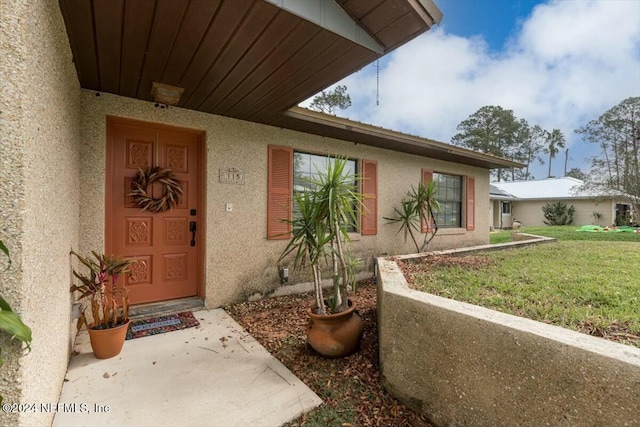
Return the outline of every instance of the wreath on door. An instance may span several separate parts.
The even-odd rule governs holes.
[[[180,202],[183,192],[182,186],[171,170],[158,167],[151,167],[144,170],[140,169],[137,174],[131,185],[131,192],[127,195],[132,197],[135,204],[140,207],[142,211],[149,211],[159,213],[167,211],[173,208]],[[162,196],[158,198],[153,197],[148,193],[148,189],[154,182],[160,182],[163,186]]]

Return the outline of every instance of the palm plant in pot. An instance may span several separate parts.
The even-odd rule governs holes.
[[[88,270],[85,274],[73,269],[73,274],[80,284],[72,284],[70,291],[78,293],[78,302],[88,301],[90,312],[90,317],[87,312],[87,307],[82,307],[78,323],[78,331],[86,324],[95,358],[103,359],[113,357],[119,354],[124,343],[129,325],[129,309],[128,290],[124,284],[119,284],[119,278],[129,272],[129,267],[137,261],[132,259],[125,259],[111,255],[99,254],[93,251],[91,253],[94,258],[84,257],[71,250],[71,255],[75,256],[78,260]]]
[[[357,191],[356,182],[357,176],[346,171],[347,159],[336,158],[328,160],[326,170],[318,170],[317,177],[306,179],[308,184],[306,190],[294,192],[294,202],[297,209],[293,219],[289,221],[291,228],[290,238],[278,261],[280,263],[291,254],[293,258],[291,264],[294,269],[307,266],[311,269],[315,293],[314,304],[308,309],[309,321],[307,328],[307,340],[315,350],[324,356],[334,358],[348,355],[357,350],[363,329],[363,321],[355,311],[355,303],[349,297],[355,282],[355,261],[349,259],[345,246],[350,240],[348,231],[357,225],[358,214],[363,207],[361,194]],[[325,298],[322,283],[323,262],[330,267],[333,284],[333,293]]]

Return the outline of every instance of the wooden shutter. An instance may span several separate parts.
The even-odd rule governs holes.
[[[428,185],[433,179],[433,172],[428,170],[422,169],[422,182],[424,185]],[[424,219],[423,218],[421,225],[421,231],[424,233],[431,232],[433,228],[433,224],[431,220],[430,220],[428,225]]]
[[[293,180],[293,149],[290,147],[276,146],[268,145],[268,195],[267,218],[267,238],[274,240],[290,239],[291,225],[283,221],[287,220],[291,220],[291,203]]]
[[[369,160],[362,160],[362,181],[363,207],[363,211],[361,214],[361,235],[377,235],[377,162]]]
[[[475,177],[467,177],[466,184],[466,228],[469,232],[475,230]]]

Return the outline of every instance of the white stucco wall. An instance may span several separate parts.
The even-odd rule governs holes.
[[[1,73],[0,114],[0,237],[10,249],[13,261],[10,271],[0,274],[0,292],[33,330],[32,352],[20,358],[20,350],[16,344],[8,346],[5,338],[0,339],[4,364],[0,369],[0,392],[7,403],[56,403],[68,363],[70,344],[69,248],[78,244],[79,220],[78,194],[79,86],[58,2],[45,0],[25,2],[0,1],[0,69]],[[38,411],[26,413],[0,413],[0,425],[49,425],[54,414]]]
[[[267,144],[289,145],[295,149],[322,154],[341,155],[378,161],[378,234],[374,236],[357,236],[352,248],[370,263],[373,256],[385,252],[391,254],[415,252],[410,242],[404,243],[395,226],[385,224],[383,217],[392,215],[394,206],[411,187],[419,182],[421,168],[452,174],[476,176],[476,231],[442,229],[430,246],[434,249],[487,243],[489,226],[489,198],[480,196],[489,194],[488,170],[393,152],[347,142],[176,108],[161,109],[148,102],[88,91],[82,91],[82,106],[81,193],[92,196],[81,200],[82,251],[104,247],[105,141],[107,115],[117,116],[202,130],[206,131],[206,198],[205,301],[208,307],[217,307],[257,294],[266,295],[278,285],[276,262],[286,242],[266,240],[267,170]],[[246,173],[245,185],[222,184],[218,182],[218,169],[236,166]],[[226,202],[233,203],[233,212],[225,212]]]

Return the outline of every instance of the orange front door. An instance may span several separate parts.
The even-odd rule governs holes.
[[[138,259],[126,279],[130,292],[130,303],[137,304],[198,295],[200,279],[200,249],[203,243],[200,238],[202,225],[197,219],[203,217],[199,203],[199,155],[203,138],[203,133],[138,122],[109,119],[107,137],[107,168],[106,247],[108,253]],[[131,183],[140,169],[144,170],[154,166],[171,170],[183,189],[182,199],[174,208],[159,213],[143,211],[129,195]],[[162,198],[164,186],[155,182],[146,193],[155,198]]]

